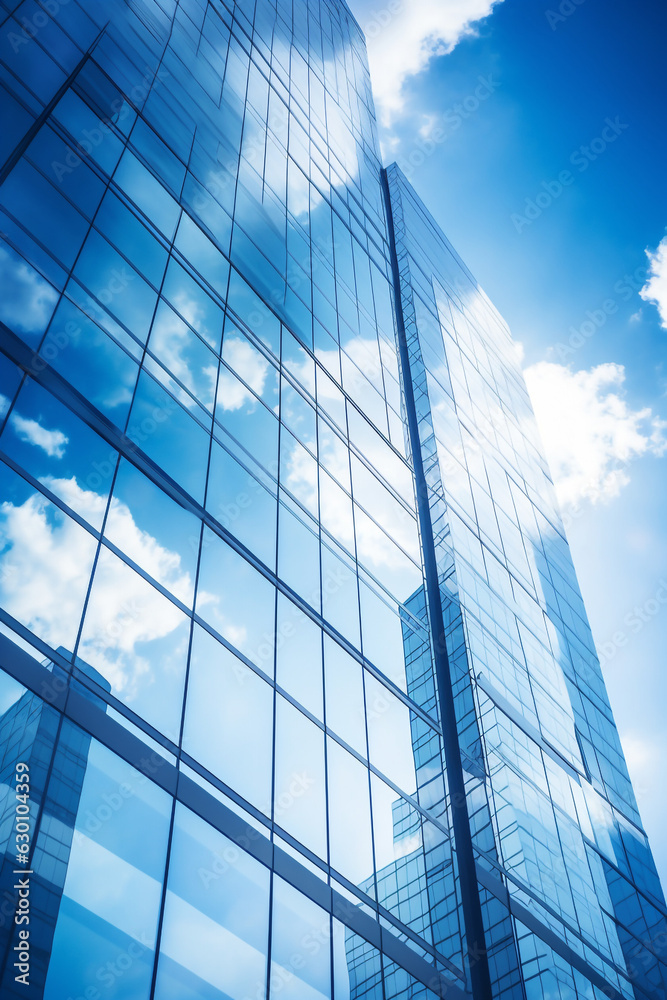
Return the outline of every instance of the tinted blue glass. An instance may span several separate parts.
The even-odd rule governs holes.
[[[206,465],[209,448],[209,439],[203,427],[168,393],[146,374],[140,376],[128,423],[128,435],[139,447],[152,458],[180,485],[200,503],[203,499],[206,476]]]
[[[180,212],[178,205],[156,178],[137,159],[130,151],[126,150],[114,174],[114,179],[140,209],[167,238],[173,238]]]
[[[129,990],[135,998],[149,997],[171,807],[168,795],[93,740],[88,755],[67,874],[56,929],[44,996],[54,1000],[64,1000],[73,993],[84,996],[91,983],[99,983],[114,1000],[127,996]],[[137,893],[133,907],[126,906],[126,891]],[[123,970],[123,977],[112,973],[114,968]],[[103,881],[98,878],[101,870],[107,874]]]
[[[72,302],[63,297],[40,351],[45,361],[66,377],[69,382],[117,425],[124,426],[131,402],[138,374],[138,365],[115,339],[97,325]]]
[[[41,356],[33,363],[13,335],[3,337],[0,529],[1,660],[27,684],[0,697],[0,760],[30,759],[36,827],[33,992],[46,996],[210,998],[329,997],[381,1000],[490,995],[497,1000],[592,1000],[605,993],[664,998],[662,896],[623,757],[522,377],[506,327],[395,166],[382,177],[364,38],[343,2],[203,4],[201,0],[42,4],[27,0],[5,21],[6,156],[16,156],[3,189],[0,319]],[[120,762],[101,767],[99,737],[139,764],[144,798],[160,761],[159,819],[130,805],[134,778]],[[275,868],[273,875],[234,845],[247,822],[247,846]],[[0,831],[12,830],[12,793],[0,799]],[[0,994],[16,993],[12,966],[3,959]],[[431,515],[417,529],[415,477]],[[0,920],[0,956],[11,955],[10,922]],[[485,869],[483,888],[467,868],[468,848]],[[25,150],[20,144],[29,124],[49,106]],[[531,910],[531,931],[515,919],[519,902]],[[89,734],[67,721],[82,712]],[[272,943],[269,938],[270,876],[273,880]],[[71,693],[64,667],[76,657]],[[395,338],[395,306],[406,337]]]
[[[247,561],[206,527],[203,536],[197,596],[197,612],[205,619],[227,640],[269,675],[273,673],[275,616],[275,587]]]
[[[95,218],[95,226],[154,286],[159,287],[166,267],[167,252],[157,240],[127,207],[111,192],[107,192]]]
[[[87,218],[91,218],[97,209],[104,193],[104,183],[81,159],[71,146],[66,143],[50,128],[46,126],[40,129],[28,148],[27,154],[32,162],[68,199],[72,201]]]
[[[217,777],[266,814],[270,814],[271,798],[271,769],[273,745],[273,689],[237,657],[199,626],[194,626],[183,737],[183,748]]]
[[[93,536],[39,492],[31,487],[3,463],[0,467],[0,476],[3,571],[0,577],[3,607],[11,615],[54,648],[61,646],[70,651],[74,648],[97,544]],[[35,595],[40,595],[39,601],[35,603]]]
[[[219,350],[222,336],[223,314],[221,309],[196,281],[179,264],[175,258],[171,258],[165,276],[162,293],[177,311],[214,350]]]
[[[37,347],[52,315],[58,299],[57,291],[22,257],[6,244],[0,241],[0,276],[4,291],[0,308],[0,319],[18,335],[33,347]]]
[[[54,117],[66,127],[69,132],[86,150],[95,162],[99,164],[107,174],[111,174],[121,155],[122,147],[120,140],[109,128],[103,125],[98,115],[71,90],[67,90],[55,108]],[[75,170],[77,166],[76,161],[65,160],[66,167],[71,161]]]
[[[324,735],[319,728],[282,697],[278,695],[276,711],[276,738],[274,812],[274,820],[289,833],[321,858],[326,860],[327,848],[325,791],[324,770]]]
[[[186,605],[192,606],[201,526],[199,520],[168,497],[155,485],[126,460],[122,460],[117,471],[112,498],[105,526],[105,536],[148,574]]]
[[[106,547],[101,547],[78,647],[79,660],[84,671],[89,664],[111,684],[112,693],[153,726],[173,739],[178,734],[190,633],[190,620],[165,596]]]
[[[216,292],[225,299],[230,266],[221,253],[211,241],[187,215],[183,214],[175,241],[175,246],[189,263],[210,286]]]
[[[106,510],[106,503],[117,462],[117,452],[90,429],[65,406],[33,382],[28,381],[19,395],[0,439],[0,447],[18,462],[46,487],[95,528],[100,529]]]
[[[206,502],[206,507],[221,525],[233,534],[268,566],[275,569],[276,556],[277,502],[275,494],[275,487],[260,467],[252,462],[250,471],[216,442],[212,444]]]
[[[64,198],[62,194],[27,162],[22,160],[14,169],[3,186],[0,196],[0,204],[40,242],[63,264],[68,267],[72,265],[85,237],[88,224],[82,215]]]
[[[193,398],[212,414],[213,410],[218,376],[218,358],[180,317],[161,299],[153,323],[148,349],[159,363],[160,368],[147,359],[146,366],[173,392],[186,408],[194,408]]]
[[[269,894],[269,871],[188,810],[178,805],[175,817],[155,996],[167,1000],[197,999],[216,1000],[231,998],[238,1000],[263,994],[265,989],[268,942]]]
[[[271,996],[278,996],[289,983],[297,995],[309,996],[314,1000],[321,997],[329,998],[331,994],[331,918],[323,909],[317,906],[280,878],[274,877],[273,894],[273,922],[271,964]]]
[[[146,340],[157,298],[156,294],[134,268],[101,236],[93,230],[86,240],[74,272],[79,281],[97,300],[114,317],[142,343]]]

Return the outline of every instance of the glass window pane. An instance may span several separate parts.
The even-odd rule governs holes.
[[[361,664],[353,658],[335,641],[325,635],[324,648],[326,706],[326,725],[363,756],[367,756],[363,679],[363,670]]]
[[[54,117],[64,125],[72,136],[78,137],[90,134],[97,136],[102,135],[104,140],[96,144],[90,143],[91,148],[90,155],[93,160],[98,163],[107,174],[111,175],[122,153],[122,146],[118,137],[102,122],[100,117],[69,88],[56,106]],[[123,114],[130,111],[129,105],[125,104]]]
[[[274,484],[259,466],[247,459],[251,472],[215,441],[212,445],[206,503],[207,510],[227,529],[269,567],[274,571],[276,560],[277,504]]]
[[[95,406],[117,426],[124,427],[138,375],[138,365],[119,345],[111,336],[97,325],[68,299],[62,298],[39,354],[59,372]]]
[[[327,755],[329,799],[330,864],[343,875],[374,897],[373,863],[368,769],[330,738],[327,738]]]
[[[104,983],[104,995],[112,1000],[124,1000],[129,996],[141,1000],[149,997],[171,808],[171,797],[95,741],[89,741],[89,750],[83,764],[85,768],[68,868],[55,932],[44,997],[48,1000],[66,1000],[71,996],[84,996],[92,983]],[[75,741],[65,734],[54,763],[54,774],[72,781],[72,759],[81,758],[84,735]],[[117,963],[124,968],[123,975],[110,975],[109,970]]]
[[[428,913],[429,906],[425,891],[425,872],[422,833],[422,818],[418,811],[375,775],[372,776],[373,823],[379,899],[408,925]],[[430,826],[441,840],[444,836],[437,828]],[[433,849],[438,842],[433,838]],[[437,860],[433,854],[432,864]],[[397,883],[399,890],[396,894]]]
[[[273,735],[273,690],[269,685],[200,626],[195,625],[192,646],[183,739],[184,750],[265,814],[270,815]]]
[[[369,586],[362,580],[360,584],[360,594],[363,650],[365,657],[402,689],[406,690],[406,677],[405,654],[402,624],[398,614],[396,604],[389,606],[390,597],[384,593],[381,597],[374,587]]]
[[[320,544],[317,524],[304,513],[299,511],[299,516],[285,505],[291,501],[282,493],[285,502],[280,503],[279,510],[278,575],[284,582],[319,612],[320,606]]]
[[[33,347],[37,347],[50,319],[58,299],[57,291],[14,250],[2,241],[0,245],[0,282],[3,292],[0,302],[0,319],[18,335]]]
[[[181,805],[176,806],[155,996],[157,1000],[241,1000],[265,996],[269,913],[269,871],[221,834]]]
[[[141,210],[168,239],[173,238],[180,210],[178,204],[147,168],[128,150],[126,150],[114,175],[115,182],[123,189]]]
[[[23,378],[23,372],[5,356],[0,354],[0,419],[4,418],[8,411],[10,405]]]
[[[183,688],[190,630],[188,618],[169,600],[106,548],[102,546],[96,569],[78,651],[78,661],[83,670],[89,663],[111,683],[111,692],[170,739],[177,741],[182,711]]]
[[[423,583],[421,568],[409,558],[387,534],[355,503],[354,511],[358,556],[359,562],[378,578],[382,580],[383,585],[401,602],[406,602]]]
[[[33,167],[25,160],[20,160],[8,176],[1,189],[0,203],[34,238],[45,246],[66,267],[72,266],[84,240],[89,225],[86,219]]]
[[[226,639],[269,675],[273,674],[275,613],[275,587],[248,562],[206,527],[203,538],[197,598],[197,612],[205,619]]]
[[[34,382],[27,381],[21,391],[1,437],[1,448],[96,529],[101,528],[113,475],[117,461],[117,453],[80,420],[65,406]]]
[[[330,951],[331,947],[331,919],[330,915],[287,883],[274,876],[271,966],[271,997],[275,998],[284,994],[292,1000],[320,1000],[331,997]]]
[[[95,217],[95,226],[153,285],[159,288],[167,261],[167,251],[138,219],[113,192],[108,191]]]
[[[253,404],[253,395],[244,390],[241,398],[237,398],[240,392],[237,380],[229,377],[227,368],[246,384],[257,397],[261,398],[270,409],[277,413],[279,403],[278,374],[277,370],[228,317],[226,322],[222,346],[222,359],[227,367],[221,370],[220,400],[224,410],[236,410],[243,403]]]
[[[105,527],[105,536],[151,576],[188,606],[192,605],[201,527],[201,523],[195,515],[183,509],[125,459],[121,459]]]
[[[196,409],[192,395],[212,414],[213,410],[218,374],[218,358],[165,301],[160,299],[147,348],[172,378],[168,378],[147,359],[151,367],[184,407]],[[183,385],[190,393],[183,390]]]
[[[168,393],[143,371],[139,381],[128,424],[128,436],[197,501],[203,502],[210,437],[201,425]]]
[[[339,921],[334,918],[333,926],[334,996],[335,1000],[355,1000],[362,997],[366,1000],[383,1000],[382,979],[382,965],[381,954],[376,948]]]
[[[341,550],[335,553],[329,545],[322,544],[322,615],[358,649],[360,645],[358,581],[355,567],[349,558],[345,558]]]
[[[435,993],[430,990],[422,983],[409,974],[404,968],[388,959],[385,954],[384,962],[385,1000],[438,1000],[440,993]],[[556,986],[559,994],[560,989]]]
[[[291,601],[279,593],[278,598],[277,636],[277,663],[276,682],[305,707],[310,712],[323,721],[322,664],[322,635],[320,627],[296,607]]]
[[[277,696],[274,820],[284,829],[320,857],[326,861],[327,840],[326,835],[325,800],[324,736],[321,730],[281,696]]]
[[[409,708],[367,671],[365,679],[370,762],[392,781],[411,795],[416,789],[416,780],[410,716]]]
[[[279,423],[274,413],[262,404],[254,394],[233,372],[223,365],[221,367],[217,393],[215,417],[216,421],[228,434],[272,475],[277,477],[278,469],[278,445]],[[221,437],[224,444],[227,442]]]
[[[281,420],[303,444],[307,446],[311,452],[316,453],[317,449],[316,411],[284,376],[281,380]]]
[[[229,288],[228,304],[252,332],[265,343],[276,357],[280,357],[280,348],[281,326],[280,322],[253,290],[241,277],[236,270],[232,267]]]
[[[71,653],[74,647],[90,577],[97,542],[90,534],[2,463],[0,467],[0,531],[3,571],[0,575],[0,597],[6,611],[54,648],[63,647]]]
[[[186,213],[183,213],[174,245],[183,255],[193,269],[224,299],[226,298],[229,273],[229,264],[218,248],[208,238]]]
[[[73,272],[83,286],[96,298],[99,303],[143,344],[147,338],[157,298],[157,294],[131,265],[95,230],[90,231]]]
[[[223,311],[204,290],[176,260],[172,257],[169,263],[162,289],[162,293],[183,318],[213,350],[219,351],[221,342],[223,321]]]

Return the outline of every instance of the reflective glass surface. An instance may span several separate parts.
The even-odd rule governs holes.
[[[575,1000],[666,998],[667,910],[637,808],[517,358],[506,326],[395,165],[382,171],[364,36],[344,0],[89,0],[36,4],[6,4],[0,49],[3,120],[0,173],[0,820],[2,904],[16,900],[12,831],[16,764],[31,771],[32,985],[35,997],[68,998],[407,999]],[[0,920],[0,993],[21,996],[10,959],[19,927]],[[488,971],[489,989],[479,990],[476,965]]]

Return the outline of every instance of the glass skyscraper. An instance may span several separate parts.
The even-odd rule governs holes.
[[[522,375],[507,328],[397,167],[381,168],[364,36],[343,0],[3,0],[0,201],[0,770],[0,996],[53,1000],[604,1000],[667,998],[667,911],[626,768]],[[17,764],[30,770],[30,846],[23,876],[17,844]],[[30,882],[30,924],[16,924],[21,879]],[[29,926],[29,985],[17,981],[19,960]]]

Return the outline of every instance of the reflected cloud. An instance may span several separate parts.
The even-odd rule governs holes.
[[[45,428],[36,420],[24,418],[15,412],[10,418],[11,424],[20,440],[40,448],[51,458],[62,458],[65,453],[65,447],[69,442],[69,438],[62,432],[58,430],[49,430]]]
[[[204,346],[177,314],[166,308],[158,312],[151,336],[149,347],[167,370],[193,393],[208,410],[213,407],[218,370],[217,357]],[[182,292],[174,297],[174,303],[181,314],[194,329],[204,331],[204,315],[199,305]],[[189,409],[196,405],[191,395],[178,387],[174,389],[178,400]]]
[[[334,152],[344,170],[343,183],[348,183],[354,180],[358,174],[358,157],[356,140],[339,106],[327,91],[326,97],[327,111],[327,128],[330,147]],[[332,70],[334,64],[329,64]]]
[[[58,292],[49,284],[17,254],[4,245],[0,250],[0,284],[3,290],[2,301],[0,305],[0,319],[15,331],[26,334],[43,332],[58,300]]]
[[[287,475],[283,476],[285,483],[292,493],[312,512],[316,512],[318,507],[318,469],[317,464],[310,454],[294,440],[288,455],[287,466]]]
[[[35,493],[19,506],[6,501],[0,507],[0,537],[4,561],[12,570],[0,579],[0,595],[7,611],[54,647],[72,648],[79,626],[97,540],[68,517],[55,509],[43,495]],[[153,681],[152,668],[144,644],[172,636],[186,620],[182,612],[153,587],[103,547],[94,579],[93,593],[78,654],[101,671],[113,685],[113,690],[129,702],[136,696],[142,681]],[[187,601],[193,590],[190,574],[182,569],[180,555],[160,545],[154,537],[138,527],[128,506],[113,498],[110,509],[117,544],[175,595]],[[44,484],[92,523],[99,523],[107,504],[106,497],[82,488],[75,479],[44,478]],[[217,600],[206,594],[200,594],[200,602]],[[169,650],[176,660],[179,651],[175,648]],[[168,668],[169,655],[160,660]],[[187,645],[187,633],[179,640]]]
[[[77,631],[96,544],[95,539],[68,517],[56,510],[43,495],[35,493],[19,506],[6,501],[0,507],[0,537],[5,571],[0,579],[0,591],[3,605],[8,613],[28,627],[53,647],[71,648]],[[90,494],[90,504],[96,504],[98,512],[106,502],[96,494]]]
[[[258,396],[262,396],[270,366],[269,362],[244,339],[239,336],[225,337],[224,350],[224,360],[254,392]],[[256,401],[252,393],[222,367],[220,374],[217,396],[218,403],[225,411],[235,411],[247,404],[255,405]]]

